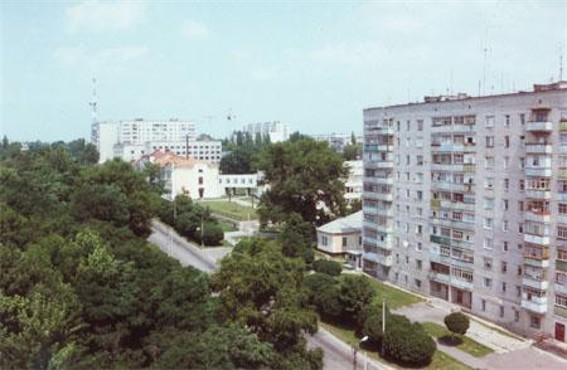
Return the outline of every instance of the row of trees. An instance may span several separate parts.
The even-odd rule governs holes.
[[[316,324],[299,291],[303,265],[298,259],[287,259],[273,246],[273,256],[243,251],[234,258],[250,259],[251,272],[268,268],[270,289],[257,290],[267,273],[260,274],[248,285],[250,297],[237,295],[238,289],[226,290],[241,268],[238,260],[225,262],[218,275],[212,278],[190,267],[182,267],[145,240],[151,230],[150,225],[160,206],[159,195],[142,174],[120,161],[111,161],[99,166],[82,151],[75,152],[66,144],[32,146],[25,152],[6,140],[0,149],[0,272],[0,368],[221,368],[225,369],[246,368],[321,369],[321,353],[307,351],[298,332],[315,330]],[[266,266],[268,262],[280,267],[272,269]],[[287,313],[292,313],[292,326]],[[276,298],[264,298],[275,293]],[[253,269],[255,262],[262,264]]]
[[[188,197],[184,195],[178,195],[173,202],[162,199],[158,211],[158,215],[161,220],[172,227],[181,235],[198,243],[202,243],[207,246],[216,246],[221,245],[224,238],[224,233],[216,220],[212,218],[208,207],[204,207],[194,202]]]
[[[323,320],[344,327],[351,328],[360,336],[369,336],[368,346],[370,350],[383,350],[387,358],[402,365],[413,366],[421,366],[429,363],[436,349],[436,345],[432,338],[427,334],[421,324],[411,322],[404,316],[392,314],[388,309],[384,313],[382,303],[375,300],[377,292],[371,285],[368,277],[360,275],[347,274],[336,276],[318,272],[305,277],[305,284],[309,292],[309,301],[316,309]],[[326,268],[334,274],[335,270],[328,268],[332,265],[328,264]],[[383,332],[383,319],[387,321]]]

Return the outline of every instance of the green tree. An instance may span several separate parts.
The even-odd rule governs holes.
[[[340,292],[340,300],[347,320],[355,323],[359,314],[364,307],[370,303],[375,294],[375,292],[366,276],[347,274],[341,276],[339,280]]]
[[[455,312],[445,315],[444,322],[448,330],[455,334],[460,336],[465,334],[469,328],[470,322],[469,318],[461,312]]]
[[[300,214],[293,213],[290,214],[285,222],[283,229],[279,237],[279,240],[282,246],[282,251],[285,256],[293,258],[300,257],[304,259],[306,263],[310,263],[314,260],[313,243],[313,227],[307,222],[303,221]]]
[[[313,269],[318,272],[330,275],[331,276],[337,276],[341,274],[342,268],[340,263],[332,260],[320,259],[313,262]]]
[[[388,319],[386,326],[386,331],[383,338],[383,343],[386,354],[400,364],[407,366],[422,366],[426,365],[431,361],[436,349],[436,345],[434,341],[425,331],[420,323],[411,323],[405,316],[391,315]]]
[[[263,224],[269,220],[276,222],[285,222],[290,214],[296,213],[301,215],[303,220],[314,226],[327,222],[331,217],[343,215],[345,211],[344,190],[344,181],[347,175],[347,171],[343,166],[343,162],[341,157],[328,148],[327,144],[309,139],[302,138],[297,140],[274,144],[267,147],[257,156],[258,168],[265,172],[265,179],[272,186],[264,194],[261,199],[259,211]]]
[[[212,278],[212,285],[215,291],[219,292],[219,314],[226,319],[246,325],[251,332],[257,334],[260,339],[270,342],[277,351],[284,351],[300,344],[304,346],[303,332],[314,333],[317,329],[317,322],[315,314],[307,308],[307,302],[304,292],[301,288],[304,269],[303,263],[296,259],[288,259],[283,256],[278,245],[271,240],[253,239],[248,241],[241,241],[232,254],[221,261],[221,268]]]

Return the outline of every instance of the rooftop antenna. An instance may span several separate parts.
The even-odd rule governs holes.
[[[93,88],[92,93],[92,98],[91,102],[89,102],[90,107],[91,105],[91,110],[92,122],[95,123],[97,122],[97,102],[96,83],[96,78],[92,77],[92,84]]]

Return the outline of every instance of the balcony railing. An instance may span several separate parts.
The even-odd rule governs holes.
[[[526,122],[525,126],[525,130],[529,132],[550,132],[553,130],[553,126],[552,122],[547,121],[543,122],[539,122],[531,121],[530,122]]]
[[[525,192],[527,198],[536,199],[542,199],[546,200],[552,198],[552,194],[551,190],[547,189],[526,189]]]
[[[562,317],[567,318],[567,307],[557,306],[558,305],[554,306],[554,314]]]
[[[535,154],[551,154],[552,152],[552,145],[547,143],[543,144],[537,143],[526,143],[525,145],[526,151],[526,153]]]
[[[526,233],[524,233],[524,241],[528,243],[545,246],[549,246],[550,244],[550,237],[548,236],[542,235],[538,235]]]
[[[521,307],[528,310],[536,313],[543,314],[547,312],[547,297],[533,297],[529,299],[524,295],[522,298],[521,303]]]
[[[552,175],[552,168],[547,166],[533,166],[531,167],[525,167],[524,169],[525,176],[549,177],[553,176]]]
[[[551,220],[551,215],[549,211],[548,210],[532,209],[533,210],[529,210],[524,213],[524,219],[526,220],[543,223],[549,223]]]
[[[546,280],[540,280],[539,281],[537,277],[534,277],[524,274],[522,279],[522,283],[524,287],[525,286],[540,290],[547,290],[549,287],[549,282]]]

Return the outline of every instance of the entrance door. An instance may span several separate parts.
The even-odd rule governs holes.
[[[463,292],[461,290],[457,290],[457,303],[462,305],[463,303]]]
[[[565,325],[560,323],[555,323],[555,339],[562,342],[565,342]]]

